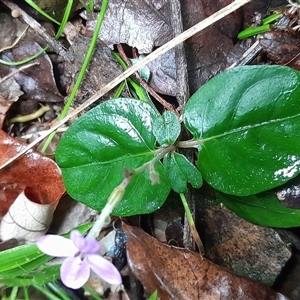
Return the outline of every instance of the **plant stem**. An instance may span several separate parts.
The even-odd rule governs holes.
[[[110,195],[105,206],[102,210],[100,215],[98,217],[93,226],[89,232],[87,236],[87,238],[97,238],[99,234],[103,227],[104,226],[110,222],[110,215],[115,207],[117,206],[122,199],[123,196],[125,192],[125,190],[127,186],[130,182],[132,177],[133,177],[134,173],[129,173],[128,171],[128,174],[126,174],[124,179],[121,184],[114,189]]]
[[[41,108],[34,112],[30,114],[21,116],[17,116],[9,120],[9,122],[10,124],[15,123],[21,123],[30,121],[38,118],[44,114],[46,112],[50,111],[50,107],[48,105],[44,106],[42,104]]]
[[[182,148],[199,148],[197,147],[203,143],[203,140],[189,140],[187,141],[182,141],[178,142],[177,147]]]
[[[110,222],[110,216],[115,207],[120,203],[125,192],[126,187],[127,187],[131,180],[134,176],[143,172],[149,167],[149,177],[153,184],[159,182],[159,174],[155,172],[154,166],[155,162],[159,161],[162,158],[169,152],[175,150],[175,146],[172,145],[167,147],[158,149],[157,154],[153,159],[139,167],[133,170],[125,171],[125,177],[119,186],[118,186],[113,190],[108,199],[106,204],[86,237],[93,238],[97,238],[100,232],[104,226]]]
[[[180,195],[181,200],[184,207],[185,212],[190,226],[191,232],[195,242],[196,243],[201,254],[204,254],[204,247],[199,235],[196,229],[192,214],[187,203],[187,201],[185,195],[182,193],[178,194]]]

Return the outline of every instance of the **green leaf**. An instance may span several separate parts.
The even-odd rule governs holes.
[[[10,249],[0,252],[0,277],[13,277],[18,276],[25,273],[25,272],[30,271],[42,265],[51,259],[51,257],[43,254],[36,246],[35,244],[29,244]]]
[[[197,91],[189,100],[184,111],[184,122],[186,126],[200,144],[199,149],[198,165],[204,179],[216,189],[226,193],[241,196],[246,196],[264,191],[280,185],[299,174],[300,158],[300,108],[299,101],[300,97],[299,78],[299,72],[283,66],[248,66],[234,68],[215,77]]]
[[[165,173],[170,181],[173,190],[178,193],[186,193],[188,189],[187,186],[187,182],[191,183],[194,188],[200,188],[202,185],[202,177],[198,169],[194,165],[190,163],[186,157],[181,154],[175,152],[169,153],[164,157],[163,162]]]
[[[121,98],[104,102],[87,113],[71,125],[69,129],[63,136],[58,145],[56,152],[57,163],[61,167],[64,183],[67,191],[73,198],[96,210],[102,210],[112,190],[122,182],[124,169],[135,169],[151,161],[156,155],[156,139],[152,132],[152,122],[159,114],[148,104],[138,100]],[[170,190],[170,185],[164,173],[162,164],[158,161],[153,166],[159,175],[160,183],[156,185],[152,185],[149,179],[149,169],[134,177],[128,186],[122,200],[113,212],[114,215],[125,216],[129,215],[149,213],[158,209],[164,202]]]
[[[0,283],[5,285],[8,286],[27,286],[35,284],[38,285],[44,285],[50,282],[52,282],[60,278],[60,269],[61,265],[54,265],[52,266],[44,266],[39,269],[36,270],[28,273],[21,276],[16,276],[8,278],[0,278]]]
[[[175,143],[181,131],[181,128],[179,120],[175,113],[170,111],[165,111],[162,115],[158,116],[154,121],[153,126],[153,133],[157,140],[160,145],[171,145]]]
[[[247,197],[240,197],[217,193],[217,198],[228,208],[239,216],[253,223],[260,225],[281,228],[300,227],[300,210],[288,208],[280,204],[280,203],[276,196],[270,191]]]
[[[149,300],[156,300],[157,298],[157,293],[158,295],[157,290],[155,290],[150,296],[148,299]]]

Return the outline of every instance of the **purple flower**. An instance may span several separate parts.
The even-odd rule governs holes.
[[[37,246],[41,251],[51,256],[60,257],[67,257],[62,264],[60,272],[62,282],[68,287],[75,289],[82,287],[87,281],[90,275],[90,269],[104,280],[111,284],[121,284],[122,282],[121,275],[113,264],[101,256],[97,254],[100,247],[96,239],[90,238],[84,238],[78,230],[73,230],[70,234],[70,239],[65,238],[57,235],[45,235],[38,239]]]

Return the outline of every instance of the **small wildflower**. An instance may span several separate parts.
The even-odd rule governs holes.
[[[78,230],[73,230],[70,235],[70,239],[65,238],[57,235],[45,235],[38,239],[37,246],[42,252],[51,256],[60,257],[67,257],[62,264],[60,272],[62,282],[68,287],[73,289],[77,289],[83,286],[89,278],[91,270],[104,280],[111,284],[121,284],[122,282],[121,275],[113,264],[101,256],[97,254],[100,247],[96,239],[90,238],[84,238]]]

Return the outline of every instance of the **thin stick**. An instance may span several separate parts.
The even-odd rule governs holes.
[[[27,14],[27,13],[14,3],[11,1],[6,0],[2,0],[0,1],[6,5],[6,6],[12,10],[16,10],[19,11],[21,17],[24,21],[26,23],[36,32],[41,35],[52,49],[54,49],[56,53],[60,55],[66,59],[66,53],[65,49],[61,46],[59,42],[58,42],[46,32],[46,29],[34,19]]]
[[[20,40],[26,32],[29,27],[30,26],[26,26],[26,27],[22,33],[21,33],[19,37],[17,37],[15,41],[14,41],[12,45],[4,47],[0,49],[0,53],[6,50],[8,50],[14,47]]]
[[[20,67],[17,69],[13,71],[4,77],[0,79],[0,83],[1,83],[13,76],[19,72],[20,72],[35,65],[39,65],[39,62],[32,62],[34,63],[30,63],[21,67]]]
[[[0,170],[21,156],[40,142],[58,128],[65,123],[70,119],[74,117],[116,86],[143,67],[158,57],[182,42],[204,29],[226,16],[233,12],[242,6],[250,2],[252,0],[236,0],[230,4],[209,17],[200,22],[176,37],[162,46],[128,69],[118,76],[108,84],[101,89],[72,112],[66,116],[66,117],[56,124],[43,135],[38,138],[32,143],[30,144],[16,155],[8,160],[0,166]],[[0,0],[4,3],[9,2],[6,0]]]
[[[167,110],[173,111],[179,118],[179,115],[175,108],[169,103],[159,95],[149,86],[147,82],[143,80],[143,79],[138,72],[135,72],[135,76],[140,85],[151,95]],[[121,44],[119,44],[118,46],[117,44],[117,48],[121,57],[125,62],[127,65],[127,67],[131,67],[132,65],[123,48]]]

